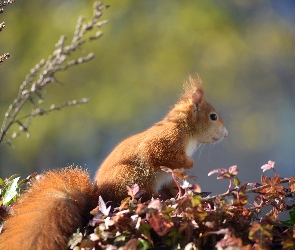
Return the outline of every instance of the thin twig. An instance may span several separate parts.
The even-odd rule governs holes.
[[[86,103],[88,100],[85,98],[79,101],[74,100],[66,102],[64,105],[59,106],[51,105],[49,109],[44,109],[41,104],[43,103],[43,88],[56,81],[55,76],[57,72],[67,70],[73,66],[88,62],[94,57],[93,53],[72,60],[68,60],[68,57],[73,54],[85,43],[101,37],[102,33],[101,31],[97,31],[95,35],[91,35],[87,38],[84,37],[97,27],[99,28],[108,22],[106,21],[99,21],[102,15],[102,11],[108,7],[103,6],[101,2],[95,2],[93,15],[89,22],[84,23],[84,18],[79,17],[72,39],[69,45],[65,46],[66,37],[62,35],[56,44],[56,48],[53,53],[49,56],[47,60],[43,59],[31,69],[29,74],[26,76],[24,81],[21,85],[17,96],[6,112],[0,131],[0,145],[11,144],[11,141],[24,132],[28,133],[28,129],[32,121],[35,117],[50,113],[67,107]],[[20,111],[27,102],[32,107],[30,113],[22,117],[18,117]],[[19,131],[15,132],[9,137],[8,134],[13,124],[19,124]],[[9,53],[3,56],[9,57]],[[0,8],[2,3],[0,0]],[[7,141],[3,141],[5,137]]]

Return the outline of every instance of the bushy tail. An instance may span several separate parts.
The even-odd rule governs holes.
[[[80,227],[84,226],[87,222],[89,218],[89,213],[98,203],[98,193],[96,185],[91,183],[88,173],[80,168],[67,167],[59,170],[48,171],[42,175],[40,179],[33,184],[20,198],[14,210],[16,214],[8,219],[4,227],[4,231],[0,236],[0,250],[10,249],[35,250],[52,250],[67,249],[68,237]]]

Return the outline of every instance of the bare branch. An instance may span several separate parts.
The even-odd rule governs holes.
[[[5,22],[1,22],[3,23],[0,23],[0,31],[2,31],[2,30],[5,26]]]
[[[36,117],[71,106],[83,104],[87,102],[85,98],[79,101],[69,101],[62,105],[58,106],[52,104],[49,109],[44,109],[41,104],[43,103],[43,89],[51,83],[56,82],[55,75],[57,72],[67,70],[73,66],[88,62],[94,57],[94,53],[89,53],[88,55],[74,59],[68,61],[68,57],[73,54],[85,43],[101,37],[102,31],[98,31],[94,34],[85,39],[85,35],[107,23],[107,21],[99,21],[102,15],[102,11],[107,8],[100,2],[95,2],[93,15],[89,22],[85,23],[83,17],[79,17],[77,23],[72,39],[69,45],[65,45],[66,37],[62,35],[55,46],[56,48],[53,53],[49,56],[47,60],[43,59],[31,69],[29,74],[25,78],[24,82],[21,85],[17,97],[9,107],[5,115],[0,132],[0,145],[11,144],[11,141],[20,135],[25,132],[29,136],[28,129],[32,120]],[[18,117],[20,111],[26,103],[31,105],[31,109],[30,113],[22,117]],[[8,138],[8,132],[13,124],[19,124],[19,131],[15,132]],[[3,141],[5,137],[7,141]]]
[[[10,54],[8,53],[4,53],[6,54],[0,55],[0,64],[10,57]]]

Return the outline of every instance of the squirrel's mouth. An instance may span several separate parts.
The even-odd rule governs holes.
[[[223,129],[222,133],[220,133],[216,136],[212,137],[213,142],[217,142],[220,141],[226,137],[227,137],[228,133],[226,129],[224,127],[224,131]]]
[[[217,135],[212,138],[214,142],[220,141],[221,140],[225,138],[226,136],[227,138],[228,133],[227,129],[224,127]]]
[[[200,143],[207,144],[211,143],[215,143],[222,140],[224,138],[222,137],[217,137],[219,138],[215,137],[212,137],[212,138],[208,140],[198,141]]]
[[[212,143],[220,142],[220,141],[224,139],[224,136],[219,136],[221,137],[216,138],[218,137],[213,137],[212,139]]]

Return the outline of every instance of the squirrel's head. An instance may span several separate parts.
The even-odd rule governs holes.
[[[190,136],[198,142],[201,143],[214,143],[221,140],[227,136],[228,132],[225,127],[223,121],[219,115],[211,104],[207,102],[204,96],[204,87],[202,82],[198,75],[197,77],[190,76],[187,82],[184,87],[185,91],[181,98],[180,102],[178,104],[182,106],[182,110],[186,113],[186,122]]]

